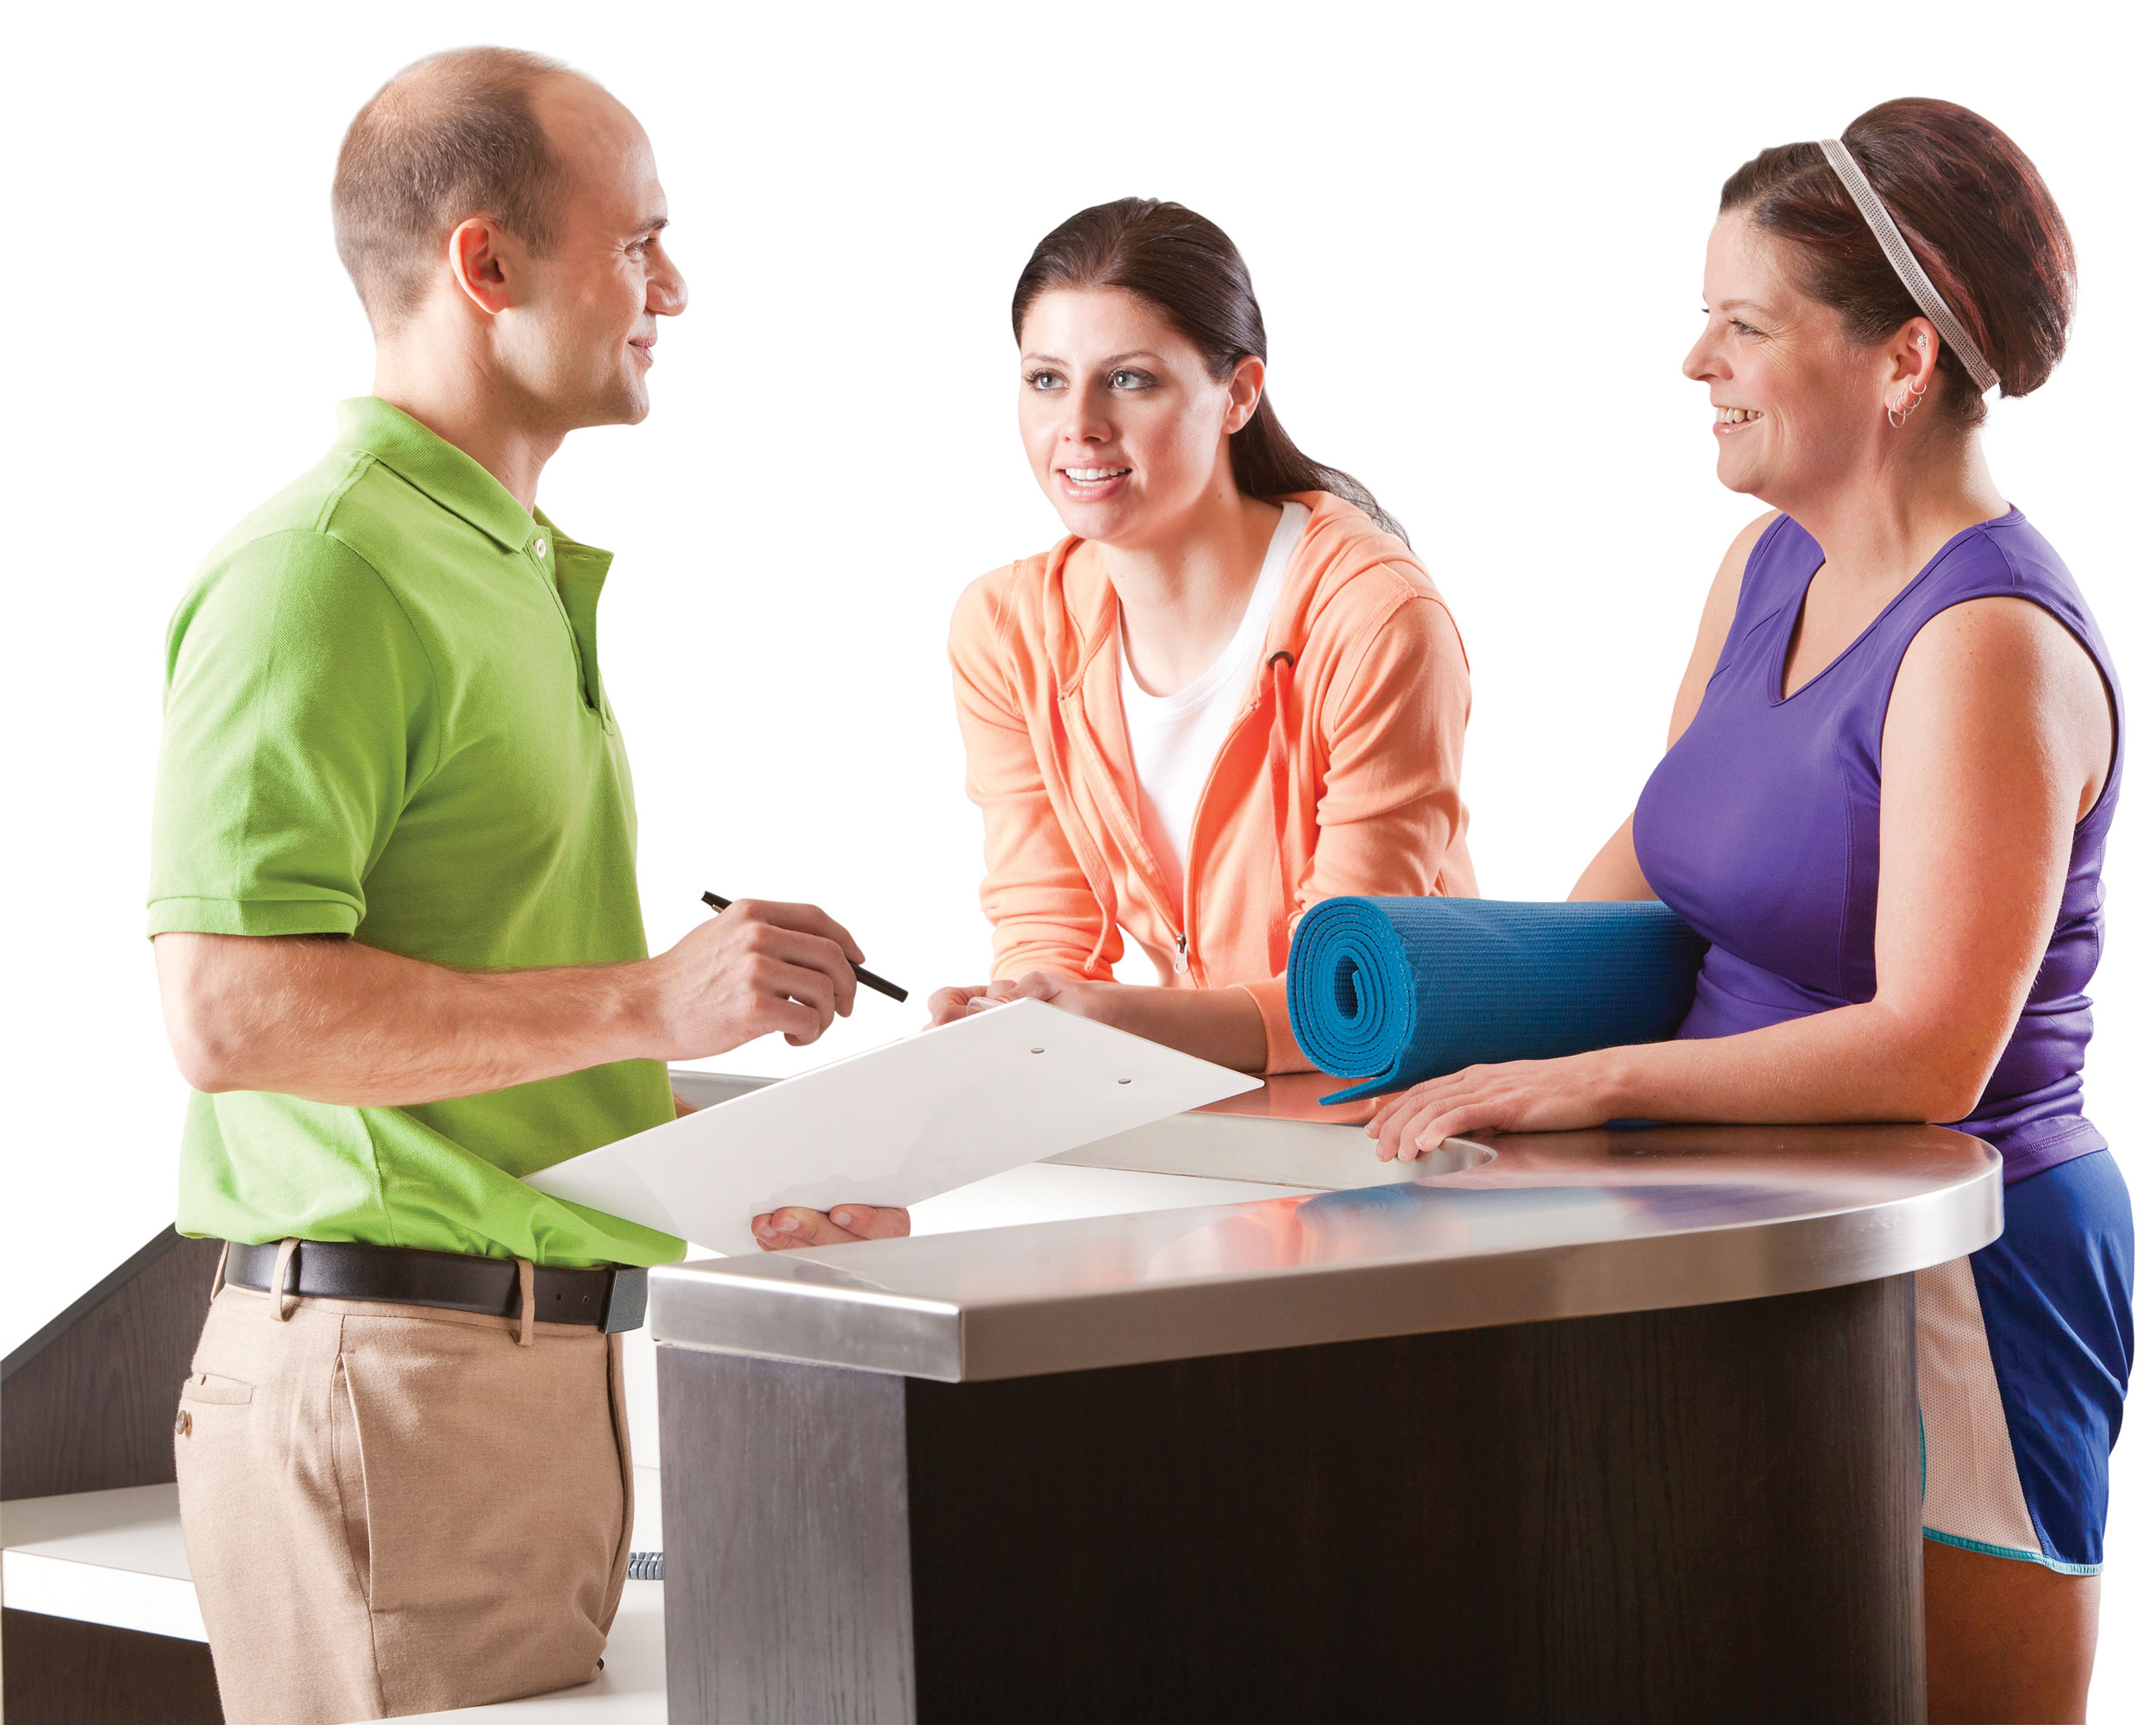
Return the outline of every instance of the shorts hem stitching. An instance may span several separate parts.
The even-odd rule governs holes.
[[[2093,1576],[2102,1574],[2103,1564],[2082,1565],[2053,1559],[2039,1552],[2003,1546],[1944,1533],[1927,1527],[1921,1529],[1924,1539],[1982,1554],[2009,1559],[2039,1564],[2057,1573],[2072,1576]]]

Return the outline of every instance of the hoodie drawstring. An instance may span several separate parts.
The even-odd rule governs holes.
[[[1087,963],[1087,975],[1091,977],[1104,969],[1104,951],[1119,921],[1119,899],[1115,888],[1112,867],[1098,852],[1081,825],[1077,831],[1068,833],[1082,875],[1102,913],[1100,930]],[[1064,702],[1074,698],[1075,691],[1067,691],[1056,697],[1060,717]],[[1064,719],[1065,735],[1069,734],[1067,716]]]
[[[1284,853],[1288,831],[1291,786],[1291,756],[1288,731],[1287,710],[1290,676],[1294,662],[1294,654],[1283,649],[1275,652],[1267,662],[1273,702],[1269,748],[1269,762],[1275,844],[1273,847],[1275,888],[1268,909],[1269,975],[1280,975],[1286,969],[1289,945],[1288,886]]]
[[[1081,861],[1081,871],[1087,874],[1102,912],[1101,930],[1087,961],[1087,975],[1092,975],[1104,967],[1105,949],[1119,920],[1119,903],[1115,891],[1112,871],[1106,872],[1099,883],[1091,881],[1091,872]]]

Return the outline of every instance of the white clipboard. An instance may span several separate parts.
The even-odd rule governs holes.
[[[796,1076],[526,1176],[533,1189],[730,1254],[758,1251],[750,1218],[789,1204],[825,1210],[838,1203],[908,1206],[961,1186],[1261,1086],[1262,1081],[1028,999],[991,1008]]]

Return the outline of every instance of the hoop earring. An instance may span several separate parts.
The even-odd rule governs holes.
[[[1904,392],[1897,405],[1886,410],[1890,423],[1896,430],[1901,429],[1926,394],[1927,386]]]

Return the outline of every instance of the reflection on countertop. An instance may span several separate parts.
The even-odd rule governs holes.
[[[1977,1138],[1931,1126],[1653,1126],[1451,1141],[1441,1164],[1380,1164],[1361,1131],[1313,1120],[1314,1074],[1298,1081],[1072,1154],[1100,1165],[1326,1189],[1248,1202],[1024,1226],[667,1267],[653,1277],[652,1330],[662,1344],[765,1354],[956,1380],[1771,1295],[1899,1274],[1960,1255],[1995,1239],[2000,1224],[1998,1157]]]

